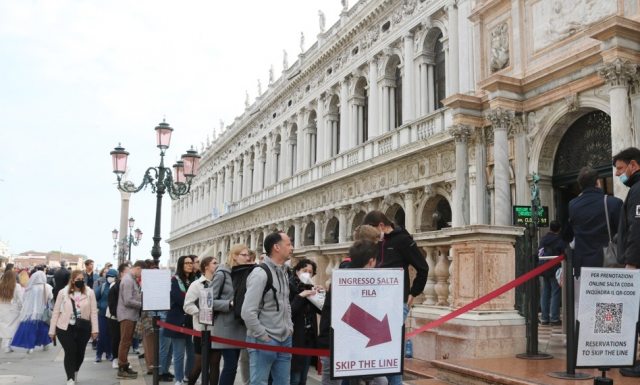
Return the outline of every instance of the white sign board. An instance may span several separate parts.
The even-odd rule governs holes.
[[[199,320],[200,324],[207,325],[213,325],[213,288],[209,287],[200,291],[199,302]]]
[[[171,274],[170,270],[166,269],[142,269],[143,311],[158,311],[169,310],[170,306]]]
[[[331,290],[331,321],[332,333],[331,356],[331,378],[338,378],[362,376],[375,376],[402,373],[403,363],[403,306],[404,272],[400,269],[342,269],[333,271]]]
[[[637,329],[640,301],[640,271],[627,269],[589,268],[582,267],[581,275],[578,321],[580,322],[579,329],[576,367],[587,368],[634,366],[637,342]]]

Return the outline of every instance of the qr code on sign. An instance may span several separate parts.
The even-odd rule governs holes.
[[[621,333],[623,304],[621,303],[596,303],[596,315],[594,333],[606,334],[609,333]]]

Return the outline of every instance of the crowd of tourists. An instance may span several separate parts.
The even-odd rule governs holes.
[[[141,340],[146,351],[138,357],[145,359],[146,374],[152,374],[154,347],[152,316],[157,314],[164,323],[184,329],[203,330],[205,325],[200,324],[200,294],[204,289],[212,291],[213,336],[224,338],[226,343],[208,341],[168,328],[159,328],[159,380],[177,385],[194,385],[201,376],[203,349],[209,349],[208,376],[210,385],[232,385],[239,371],[243,385],[305,385],[310,368],[317,358],[310,355],[295,355],[234,345],[230,340],[268,346],[329,349],[330,306],[325,300],[331,290],[313,282],[318,265],[310,259],[302,259],[290,266],[294,248],[287,234],[277,231],[266,236],[263,242],[265,252],[260,255],[241,244],[232,245],[222,261],[210,256],[200,259],[194,255],[181,255],[171,280],[170,309],[163,312],[142,311],[142,269],[158,269],[152,260],[121,264],[116,270],[109,266],[96,273],[91,260],[86,261],[84,270],[68,270],[64,261],[60,269],[47,275],[47,268],[35,269],[24,285],[20,285],[12,266],[8,266],[0,281],[0,334],[5,352],[12,352],[14,348],[24,348],[31,355],[37,346],[47,350],[52,342],[60,342],[64,352],[64,367],[68,385],[75,385],[88,345],[96,351],[95,362],[111,361],[119,379],[135,379],[138,375],[130,366],[128,355],[131,348],[138,355],[136,340]],[[424,290],[428,269],[424,258],[406,230],[396,226],[380,212],[372,211],[354,233],[355,241],[339,268],[402,267],[405,272],[405,318],[414,298]],[[339,384],[329,378],[328,363],[323,356],[323,384]],[[418,272],[411,286],[408,277],[409,265]],[[401,384],[401,376],[389,376],[388,383]],[[169,372],[172,361],[174,373]]]

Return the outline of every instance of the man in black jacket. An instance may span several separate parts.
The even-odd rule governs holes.
[[[541,274],[542,280],[542,292],[540,300],[541,312],[541,317],[540,321],[542,325],[561,326],[560,316],[559,312],[561,297],[561,290],[555,275],[556,272],[560,266],[558,265]],[[561,226],[558,221],[554,220],[549,224],[550,231],[544,235],[539,244],[539,256],[557,256],[563,254],[565,249],[565,243],[561,238],[560,232]],[[549,261],[541,261],[541,265]]]
[[[639,149],[631,147],[624,150],[613,157],[613,165],[616,170],[615,175],[620,178],[621,182],[630,188],[622,208],[617,241],[619,258],[623,258],[627,269],[636,269],[640,268],[640,182],[640,153]],[[636,377],[640,377],[640,361],[637,361],[635,367],[631,368],[621,368],[620,373],[625,376]]]
[[[407,231],[399,227],[394,227],[393,223],[381,211],[371,211],[363,218],[363,225],[369,225],[377,228],[380,233],[380,238],[379,247],[376,264],[377,268],[403,268],[404,272],[404,302],[407,306],[406,313],[412,305],[414,298],[422,293],[426,284],[429,268],[425,258],[419,250],[415,242]],[[410,288],[409,266],[413,266],[416,271],[416,275]]]
[[[574,239],[575,243],[573,257],[573,272],[576,279],[574,286],[574,300],[575,314],[578,314],[578,300],[580,289],[580,276],[582,267],[603,267],[604,259],[603,247],[607,247],[609,240],[605,209],[605,195],[602,189],[600,179],[597,171],[590,167],[583,167],[578,176],[577,181],[583,191],[580,195],[569,202],[569,221],[563,238],[567,243]],[[606,196],[606,202],[612,238],[618,232],[618,225],[622,203],[621,199],[611,196]]]
[[[66,259],[62,259],[60,262],[61,267],[54,273],[54,278],[55,286],[53,290],[54,302],[57,297],[58,292],[67,286],[70,278],[71,273],[68,269],[68,262]]]

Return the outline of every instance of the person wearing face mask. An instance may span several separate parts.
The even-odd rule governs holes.
[[[54,307],[49,330],[49,336],[52,340],[56,335],[64,351],[64,366],[67,378],[67,385],[75,385],[78,376],[78,372],[84,360],[85,351],[90,338],[97,339],[99,334],[97,301],[92,289],[86,285],[82,271],[76,270],[72,272],[68,287],[60,291]]]
[[[607,247],[609,240],[609,234],[606,217],[608,213],[611,238],[617,234],[622,202],[619,198],[612,196],[605,196],[597,170],[590,167],[583,167],[578,176],[577,181],[582,190],[581,194],[570,201],[568,206],[569,218],[563,238],[565,242],[570,243],[575,237],[575,245],[573,254],[574,292],[574,300],[575,314],[578,315],[578,299],[580,291],[581,267],[603,267],[604,261],[603,247]],[[607,212],[605,214],[605,203]]]
[[[118,274],[115,269],[109,269],[106,273],[104,280],[97,288],[95,294],[98,310],[98,318],[100,339],[98,341],[96,356],[95,362],[101,362],[103,353],[106,354],[106,358],[108,361],[112,361],[111,346],[111,340],[108,325],[108,320],[106,315],[106,311],[108,306],[108,294],[110,285],[114,283]]]
[[[317,322],[317,316],[322,312],[307,299],[310,296],[316,295],[318,289],[323,289],[322,287],[313,285],[311,280],[315,275],[317,266],[314,262],[308,259],[301,259],[293,269],[294,273],[289,280],[291,313],[293,324],[292,347],[297,348],[315,348],[317,344],[318,327]],[[311,356],[294,355],[292,355],[290,374],[290,385],[305,385],[307,380],[307,376],[311,362]]]
[[[640,268],[640,182],[640,149],[631,147],[624,150],[617,154],[613,158],[613,165],[615,168],[615,174],[625,186],[630,187],[622,207],[617,243],[618,247],[618,259],[624,262],[626,268],[631,269],[636,269]],[[634,377],[640,377],[640,361],[636,361],[634,367],[630,368],[620,368],[619,371],[623,376]]]

